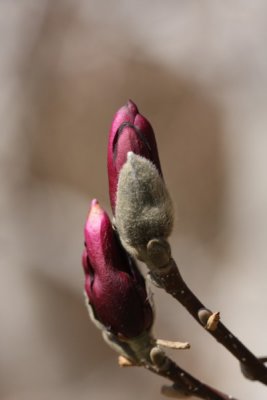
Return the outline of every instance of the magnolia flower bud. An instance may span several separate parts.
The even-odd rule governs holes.
[[[85,248],[82,259],[85,275],[85,292],[90,305],[93,319],[97,321],[99,326],[117,336],[128,338],[132,338],[138,336],[144,332],[150,330],[153,322],[153,312],[150,303],[149,303],[144,280],[132,258],[131,259],[122,247],[113,228],[108,216],[96,200],[93,200],[85,226],[84,234],[85,236]]]
[[[108,168],[109,190],[111,206],[114,213],[115,208],[118,179],[120,171],[127,159],[127,153],[131,151],[148,159],[153,162],[156,166],[160,175],[162,176],[156,141],[153,130],[149,122],[139,112],[136,105],[130,100],[129,100],[126,105],[119,109],[115,115],[110,129],[108,145]]]
[[[165,239],[170,235],[173,225],[173,211],[172,202],[164,182],[155,165],[147,159],[131,152],[128,152],[127,161],[123,166],[120,172],[118,186],[115,213],[115,223],[122,242],[129,253],[146,262],[147,248],[148,244],[151,240],[158,239]]]

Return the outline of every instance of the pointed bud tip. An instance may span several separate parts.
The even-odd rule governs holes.
[[[117,111],[113,119],[109,134],[108,151],[107,164],[108,168],[109,190],[111,205],[114,214],[117,194],[118,179],[122,168],[126,162],[131,160],[131,156],[127,156],[128,152],[131,151],[136,155],[138,155],[151,161],[157,168],[162,177],[162,174],[155,137],[152,127],[146,118],[140,114],[136,105],[133,101],[129,99],[128,102]]]
[[[99,206],[99,201],[97,199],[93,199],[91,202],[91,207],[98,206]]]
[[[99,218],[103,213],[104,215],[104,211],[100,205],[97,199],[93,199],[91,202],[86,221],[85,226],[85,231],[90,230],[90,226],[95,223],[98,224],[99,220],[100,222]]]
[[[135,103],[130,99],[129,99],[126,104],[126,106],[133,114],[137,114],[139,112],[137,107]]]
[[[89,215],[91,215],[91,213],[98,213],[98,214],[103,212],[103,210],[100,205],[98,200],[97,199],[93,199],[91,202],[90,208]]]

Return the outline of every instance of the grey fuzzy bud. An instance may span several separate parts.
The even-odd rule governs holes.
[[[115,223],[122,242],[125,247],[131,254],[144,261],[146,257],[147,245],[150,240],[159,238],[166,239],[170,234],[172,230],[174,217],[172,202],[164,182],[157,169],[153,163],[144,157],[129,152],[127,156],[127,161],[122,168],[120,172],[117,191],[117,198],[115,212]]]

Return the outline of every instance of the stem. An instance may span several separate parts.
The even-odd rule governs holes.
[[[142,366],[154,373],[170,380],[173,382],[173,386],[169,387],[163,387],[164,391],[162,393],[170,396],[170,391],[173,398],[177,395],[185,397],[193,395],[205,400],[234,400],[232,396],[229,396],[203,383],[178,366],[174,361],[169,358],[161,348],[163,345],[172,348],[190,348],[188,343],[173,342],[156,339],[152,336],[150,332],[146,331],[138,337],[123,342],[120,338],[110,334],[105,337],[107,341],[114,349],[114,343],[117,343],[117,351],[120,346],[122,351],[118,359],[119,366],[123,367]]]
[[[169,357],[164,356],[163,358],[159,357],[159,364],[158,369],[151,365],[146,365],[146,368],[155,373],[161,376],[170,380],[174,383],[174,387],[186,396],[195,396],[205,400],[237,400],[230,396],[225,394],[203,383],[184,370],[179,367],[175,362],[168,358]],[[163,362],[163,366],[159,365]],[[177,394],[179,393],[177,390]]]
[[[199,311],[206,308],[188,287],[182,278],[174,259],[170,263],[167,267],[161,268],[150,269],[150,274],[153,280],[159,287],[164,288],[166,292],[170,294],[183,305],[199,324],[203,326],[199,318]],[[207,330],[211,335],[229,351],[238,359],[241,365],[245,367],[246,371],[249,371],[250,379],[259,381],[267,385],[267,369],[261,360],[260,360],[242,344],[242,342],[235,336],[219,321],[215,330]]]

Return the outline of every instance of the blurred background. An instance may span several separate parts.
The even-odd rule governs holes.
[[[99,331],[89,322],[83,298],[83,277],[80,261],[83,244],[83,225],[91,199],[95,197],[109,210],[106,165],[107,134],[114,112],[130,98],[137,103],[141,112],[151,121],[157,137],[164,174],[176,207],[176,223],[171,242],[176,260],[186,281],[208,307],[221,312],[223,322],[257,355],[266,355],[267,303],[267,183],[266,179],[267,117],[267,4],[264,0],[228,2],[183,0],[151,1],[20,0],[0,1],[0,184],[0,294],[0,400],[46,400],[161,399],[160,386],[166,381],[139,368],[121,370],[117,365],[117,356],[102,341]],[[266,399],[266,387],[244,380],[240,374],[237,361],[200,328],[181,306],[158,289],[154,289],[157,314],[154,333],[160,338],[189,341],[193,347],[189,351],[172,354],[179,365],[206,382],[240,399]]]

